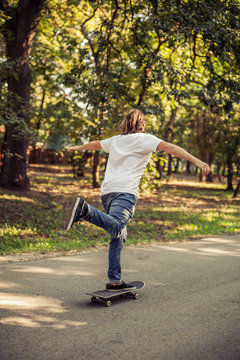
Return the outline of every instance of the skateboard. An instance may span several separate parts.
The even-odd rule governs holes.
[[[100,302],[105,304],[105,306],[110,307],[112,303],[111,299],[112,299],[119,296],[124,295],[131,297],[136,300],[139,299],[139,295],[138,291],[143,289],[144,285],[146,284],[142,281],[135,281],[127,283],[136,287],[136,289],[130,290],[122,290],[110,291],[106,289],[101,290],[90,293],[84,293],[87,295],[91,296],[91,302],[93,303]]]

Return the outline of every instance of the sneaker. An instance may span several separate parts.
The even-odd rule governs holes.
[[[136,287],[125,283],[123,280],[121,283],[117,284],[107,283],[106,285],[106,289],[109,291],[128,290],[131,290],[129,291],[136,289]]]
[[[67,231],[73,226],[74,222],[77,222],[82,220],[87,216],[89,212],[87,204],[82,198],[77,197],[73,202],[70,210],[65,222],[65,230]]]

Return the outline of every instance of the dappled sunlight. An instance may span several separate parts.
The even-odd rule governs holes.
[[[32,296],[23,294],[7,293],[0,293],[0,308],[3,309],[7,309],[18,310],[22,309],[33,310],[38,310],[55,313],[61,313],[66,311],[61,305],[61,301],[54,299],[50,299],[45,297],[39,296]]]
[[[203,189],[213,189],[224,190],[225,188],[225,184],[219,183],[213,182],[215,183],[203,182],[199,183],[199,180],[191,181],[189,176],[187,180],[185,179],[187,178],[177,178],[177,175],[175,175],[171,177],[171,182],[170,184],[174,186],[174,185],[181,186],[186,186],[186,184],[189,188],[190,186],[195,188],[196,187]]]
[[[69,256],[63,258],[61,257],[51,259],[51,261],[56,262],[64,262],[62,261],[71,263],[74,262],[82,263],[85,262],[83,263],[89,262],[89,259],[87,258],[83,258],[82,256],[82,258],[74,256],[70,256],[68,253]]]
[[[15,201],[19,202],[23,202],[34,203],[35,201],[34,199],[24,196],[18,196],[14,194],[1,194],[1,197],[5,200]]]
[[[0,236],[5,238],[6,237],[13,236],[11,237],[22,236],[22,237],[29,236],[33,236],[37,235],[37,230],[35,227],[34,229],[30,228],[25,228],[25,229],[13,226],[9,227],[7,224],[0,228]]]
[[[56,316],[62,314],[67,313],[67,310],[62,306],[62,302],[56,299],[49,298],[41,296],[32,296],[23,294],[5,293],[0,293],[0,309],[7,311],[9,314],[9,311],[14,312],[14,314],[5,316],[0,318],[0,324],[5,325],[17,326],[31,328],[38,328],[47,327],[53,328],[59,330],[64,329],[70,326],[75,327],[83,326],[89,324],[86,322],[78,321],[74,321],[57,317]],[[55,314],[54,316],[51,314]]]
[[[213,256],[218,256],[223,255],[227,256],[240,257],[240,250],[239,248],[237,252],[236,250],[230,251],[214,248],[203,248],[199,247],[198,249],[192,250],[184,248],[173,247],[167,246],[163,246],[164,249],[167,250],[175,252],[177,252],[200,255]]]
[[[189,249],[176,247],[174,246],[175,247],[167,246],[162,246],[165,250],[169,250],[179,252],[181,252],[188,253],[192,251]]]
[[[11,271],[15,272],[26,273],[45,274],[49,274],[61,276],[67,276],[71,275],[82,276],[93,276],[97,274],[93,272],[79,270],[67,269],[66,268],[62,269],[56,268],[57,269],[44,267],[24,266],[17,266],[11,269]]]
[[[177,226],[178,231],[179,230],[190,231],[195,231],[199,229],[199,226],[198,226],[194,224],[190,224],[186,223],[187,224]]]
[[[166,227],[170,227],[174,225],[174,221],[166,220],[154,219],[153,218],[151,222],[155,225],[157,225]]]
[[[50,317],[40,316],[32,314],[31,317],[19,316],[20,317],[15,316],[5,317],[7,318],[0,319],[0,324],[7,325],[18,326],[32,328],[37,328],[48,327],[53,328],[57,330],[61,330],[66,328],[69,326],[79,327],[80,326],[86,325],[89,323],[85,322],[80,322],[67,320],[63,320],[59,321],[59,319],[52,317]]]
[[[170,284],[156,281],[151,281],[150,280],[149,285],[153,285],[151,286],[156,287],[162,286],[160,287],[164,286],[168,286]]]
[[[214,238],[210,237],[205,239],[202,239],[203,242],[204,240],[204,243],[214,243],[225,244],[235,248],[235,247],[239,248],[235,250],[240,250],[240,241],[233,240],[220,238]]]
[[[6,289],[19,288],[23,286],[21,285],[16,283],[10,282],[0,281],[0,288],[2,289]]]
[[[184,246],[179,246],[171,245],[173,246],[165,245],[161,245],[161,249],[162,248],[169,251],[186,253],[187,254],[193,254],[205,256],[223,256],[240,257],[240,242],[238,237],[234,238],[234,237],[228,239],[220,238],[222,239],[216,238],[211,237],[209,238],[204,238],[199,241],[195,242],[194,241],[194,245],[198,244],[199,246],[191,249],[191,247],[187,248]]]
[[[12,316],[14,317],[3,318],[5,319],[0,319],[0,324],[7,325],[19,326],[26,327],[36,328],[39,327],[39,324],[33,320],[29,318],[24,317],[20,317]]]
[[[227,244],[233,246],[239,246],[240,244],[240,243],[236,243],[236,240],[225,239],[223,238],[207,237],[209,238],[203,238],[202,241],[204,241],[206,243],[213,243],[213,242],[221,244]]]
[[[239,257],[240,255],[240,251],[235,250],[231,251],[225,250],[214,248],[199,248],[198,250],[202,252],[204,252],[211,255],[221,255],[234,256]]]
[[[150,248],[149,245],[137,245],[137,246],[132,244],[127,246],[130,248],[133,248],[135,252],[136,251],[140,251],[139,252],[143,251],[146,252],[144,251],[148,252],[152,252],[156,251],[154,249],[154,245],[150,245],[152,246]]]

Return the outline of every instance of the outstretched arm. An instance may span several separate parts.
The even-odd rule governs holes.
[[[170,154],[183,159],[191,162],[201,169],[202,173],[202,175],[206,175],[210,173],[212,171],[211,170],[208,164],[195,157],[182,148],[174,144],[163,141],[161,142],[160,142],[157,148],[157,151],[165,151]]]
[[[68,152],[73,151],[80,151],[87,150],[92,151],[97,150],[101,150],[102,148],[100,144],[100,141],[98,140],[94,140],[96,141],[92,141],[86,144],[80,146],[76,146],[68,148]]]

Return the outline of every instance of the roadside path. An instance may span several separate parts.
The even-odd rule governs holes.
[[[146,284],[138,300],[124,299],[113,301],[110,308],[90,303],[90,298],[83,293],[102,287],[106,281],[107,249],[81,254],[46,258],[22,262],[0,263],[0,360],[116,360],[134,359],[143,360],[240,360],[240,235],[207,238],[197,241],[174,244],[166,244],[141,247],[125,247],[123,255],[124,281],[144,280]]]

